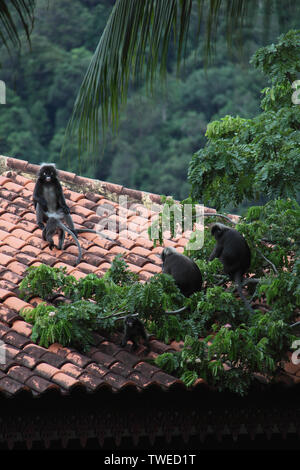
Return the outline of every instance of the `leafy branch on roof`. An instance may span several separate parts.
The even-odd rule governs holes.
[[[217,266],[206,261],[212,249],[213,242],[207,229],[204,234],[205,244],[201,250],[191,251],[186,245],[186,253],[195,259],[206,280],[205,299],[202,291],[189,299],[192,309],[202,310],[201,321],[214,332],[201,341],[187,334],[183,350],[174,356],[167,354],[158,358],[157,363],[182,377],[189,385],[198,377],[204,378],[217,387],[245,393],[249,386],[254,371],[274,378],[287,351],[291,348],[294,330],[288,327],[300,314],[300,206],[295,198],[299,195],[300,173],[299,143],[300,129],[300,107],[292,102],[292,84],[300,70],[299,44],[300,31],[291,31],[279,38],[278,43],[258,50],[252,59],[253,65],[266,74],[271,86],[263,90],[262,113],[253,119],[229,116],[209,124],[206,131],[207,144],[192,157],[188,176],[191,187],[190,199],[177,204],[177,214],[184,213],[184,204],[196,204],[199,200],[208,206],[223,210],[229,204],[237,205],[248,199],[266,203],[250,207],[235,228],[242,232],[251,248],[252,258],[250,272],[253,277],[244,282],[257,307],[256,314],[251,316],[236,307],[237,300]],[[160,213],[153,230],[156,235],[156,242],[162,243],[164,231],[164,212]],[[176,232],[175,213],[171,218],[170,230],[173,236]],[[169,209],[175,201],[168,199],[166,203]]]

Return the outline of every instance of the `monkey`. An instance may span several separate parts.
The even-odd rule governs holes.
[[[171,275],[174,279],[176,284],[180,291],[185,297],[189,297],[196,292],[201,291],[202,285],[202,275],[198,266],[193,260],[186,256],[177,252],[173,247],[165,247],[161,255],[161,257],[163,262],[162,273]],[[172,315],[184,312],[187,308],[185,306],[177,310],[171,311],[165,311],[165,314]]]
[[[165,247],[161,255],[161,257],[163,262],[162,273],[171,275],[174,278],[175,282],[182,294],[186,297],[190,297],[194,293],[200,291],[202,287],[202,276],[199,268],[193,260],[186,256],[177,252],[173,247]]]
[[[224,268],[224,272],[236,283],[238,292],[249,312],[254,313],[254,312],[245,297],[242,291],[242,278],[246,271],[249,269],[251,261],[251,251],[243,235],[235,229],[226,226],[220,223],[214,223],[211,228],[211,233],[216,240],[216,244],[209,258],[209,262],[218,257],[222,263]]]
[[[43,229],[42,235],[44,240],[49,242],[49,247],[51,251],[55,245],[54,244],[53,237],[57,231],[59,234],[59,244],[57,248],[62,250],[65,237],[65,232],[69,233],[73,238],[78,248],[78,256],[76,264],[79,264],[81,259],[82,254],[81,247],[77,238],[75,234],[67,227],[61,222],[60,217],[56,214],[58,213],[54,213],[44,212],[48,218],[46,225]]]
[[[150,348],[149,338],[145,330],[143,323],[135,316],[131,315],[127,315],[124,320],[124,333],[121,344],[121,347],[125,347],[129,339],[133,342],[132,349],[134,352],[138,347],[138,339],[141,338],[144,340],[144,343],[147,347],[146,352],[149,352]]]
[[[54,163],[43,163],[40,168],[34,190],[33,195],[34,206],[36,210],[36,219],[38,227],[43,231],[43,238],[49,241],[46,236],[51,240],[55,232],[58,230],[60,231],[60,238],[59,249],[62,249],[62,247],[66,231],[73,237],[78,247],[79,253],[77,264],[81,261],[81,248],[78,241],[78,234],[88,232],[98,234],[95,230],[85,228],[81,229],[75,229],[73,221],[70,214],[70,210],[66,203],[61,184],[58,178],[57,170]],[[45,225],[51,216],[53,219],[44,233]],[[53,239],[50,243],[50,249],[54,247]],[[69,229],[62,223],[64,219]],[[113,242],[112,238],[104,237]]]
[[[36,213],[36,218],[37,224],[42,231],[44,229],[44,225],[48,219],[47,213],[55,214],[60,219],[65,219],[66,223],[75,236],[77,235],[70,213],[69,208],[66,203],[61,184],[58,178],[57,170],[55,164],[51,163],[45,163],[41,165],[33,193],[33,200]]]

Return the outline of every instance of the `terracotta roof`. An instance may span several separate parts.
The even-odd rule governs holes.
[[[158,195],[128,189],[121,186],[84,178],[68,172],[58,171],[64,188],[64,193],[76,227],[94,228],[102,217],[107,217],[106,208],[116,209],[109,216],[121,224],[121,218],[127,218],[127,235],[122,228],[117,235],[107,232],[114,241],[106,240],[95,234],[83,233],[79,236],[83,254],[80,264],[76,266],[77,248],[69,238],[64,251],[50,250],[41,237],[42,233],[36,224],[32,196],[38,166],[24,161],[0,156],[0,208],[0,339],[5,350],[5,363],[0,365],[0,391],[9,396],[25,390],[36,396],[51,390],[59,390],[63,395],[79,388],[91,392],[104,388],[116,391],[131,387],[139,391],[155,386],[165,390],[175,386],[184,386],[179,380],[145,361],[143,346],[134,355],[130,350],[130,345],[120,348],[121,334],[115,333],[110,337],[95,333],[95,346],[85,355],[72,348],[63,347],[59,344],[53,344],[47,349],[34,343],[30,339],[32,328],[19,314],[20,308],[36,306],[42,299],[34,298],[28,303],[19,298],[18,286],[28,266],[36,266],[43,263],[53,267],[63,266],[78,279],[89,273],[94,273],[101,277],[110,266],[112,259],[119,253],[125,253],[125,259],[132,271],[138,273],[140,280],[145,281],[161,270],[160,247],[154,247],[147,234],[151,211],[146,208],[153,203],[161,203]],[[154,339],[150,339],[151,350],[147,357],[154,357],[162,352],[174,350],[179,345],[166,345]],[[167,240],[165,245],[171,245],[181,252],[187,239],[182,237],[177,240]],[[117,202],[120,195],[127,196],[131,208],[120,208]],[[99,206],[105,207],[98,216],[96,211]]]
[[[79,235],[83,253],[81,263],[76,267],[77,249],[73,241],[69,240],[64,251],[50,250],[41,237],[41,231],[36,225],[32,196],[38,166],[15,158],[0,157],[0,336],[2,353],[5,348],[5,363],[0,365],[0,392],[10,397],[26,390],[36,397],[52,389],[66,395],[76,389],[92,392],[104,389],[115,392],[129,388],[140,391],[155,387],[165,390],[176,387],[185,387],[181,381],[146,362],[143,347],[133,354],[128,346],[120,348],[120,335],[116,332],[109,337],[100,331],[94,334],[95,344],[86,355],[71,348],[63,347],[59,344],[53,344],[47,349],[32,342],[30,337],[32,328],[19,314],[21,307],[32,307],[42,300],[34,298],[28,303],[19,298],[18,286],[28,266],[35,266],[41,263],[56,267],[63,266],[78,279],[91,272],[101,277],[109,267],[116,254],[123,252],[130,269],[138,274],[141,281],[146,281],[154,274],[161,271],[160,247],[155,248],[148,237],[147,230],[151,213],[149,209],[151,203],[161,203],[159,195],[129,189],[122,186],[81,177],[64,171],[58,171],[64,188],[64,193],[76,227],[93,228],[103,217],[107,217],[106,209],[110,207],[115,209],[109,216],[117,222],[119,230],[116,236],[108,231],[110,238],[115,237],[114,241],[105,240],[95,234],[85,233]],[[176,350],[180,346],[174,342],[168,346],[152,338],[149,357],[154,357],[162,352]],[[300,367],[289,363],[286,367],[285,381],[300,382]],[[166,246],[172,245],[181,253],[188,239],[183,236],[177,239],[164,241]],[[126,208],[118,206],[119,196],[127,196],[130,207]],[[205,381],[199,378],[194,387],[207,387]],[[128,234],[122,227],[125,218],[128,224]],[[101,214],[96,212],[100,206]]]

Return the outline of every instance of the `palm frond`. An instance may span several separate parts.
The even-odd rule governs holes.
[[[30,42],[30,35],[34,21],[34,14],[35,0],[0,0],[0,40],[9,50],[12,44],[13,47],[21,47],[20,32],[17,23],[19,22],[25,32],[28,41]]]
[[[143,78],[151,89],[158,73],[164,78],[166,71],[166,62],[171,40],[177,52],[177,65],[179,69],[189,28],[189,23],[193,0],[121,0],[117,0],[104,30],[80,88],[66,132],[66,139],[74,137],[77,133],[79,152],[86,148],[93,151],[97,148],[99,132],[99,108],[101,111],[103,136],[109,124],[116,130],[120,106],[126,102],[128,87],[130,79],[138,81]],[[199,19],[206,12],[205,18],[206,34],[206,50],[210,51],[217,25],[219,11],[223,5],[227,14],[227,28],[228,39],[242,22],[246,14],[247,0],[199,0],[194,0],[198,7]]]

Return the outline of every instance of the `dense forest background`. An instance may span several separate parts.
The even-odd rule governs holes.
[[[260,72],[249,65],[249,59],[257,48],[275,41],[278,35],[299,26],[300,14],[300,3],[291,15],[284,7],[280,13],[270,10],[266,16],[263,10],[254,12],[251,20],[247,20],[243,32],[243,50],[235,45],[241,43],[237,36],[230,50],[226,42],[225,19],[220,15],[214,54],[210,63],[204,62],[202,35],[197,41],[198,19],[196,13],[192,15],[189,39],[186,45],[186,58],[179,76],[177,76],[176,57],[170,52],[168,59],[168,74],[165,88],[159,83],[154,95],[150,98],[143,84],[132,84],[127,104],[122,113],[117,134],[109,131],[105,141],[96,155],[83,154],[79,161],[75,143],[67,143],[65,156],[60,157],[65,131],[79,87],[110,13],[114,2],[107,0],[37,0],[36,18],[31,40],[31,50],[25,41],[21,53],[8,53],[3,46],[1,50],[0,79],[5,81],[7,88],[7,104],[0,107],[0,153],[29,161],[33,163],[56,162],[59,168],[91,177],[124,185],[128,187],[172,196],[178,199],[187,198],[190,189],[187,179],[188,166],[193,154],[205,144],[205,133],[207,124],[228,114],[250,119],[259,113],[260,93],[267,84]]]

